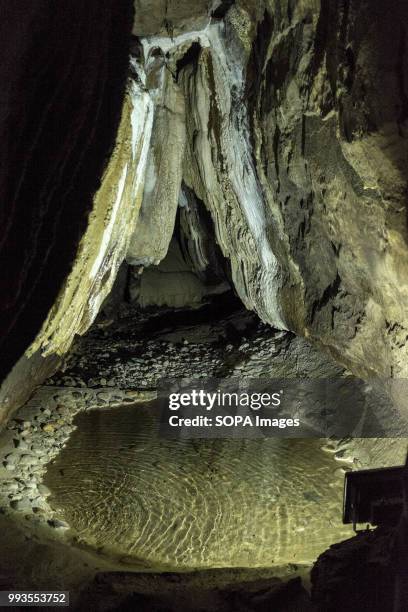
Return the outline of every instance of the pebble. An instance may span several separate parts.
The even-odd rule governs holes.
[[[338,461],[346,462],[349,463],[353,463],[354,461],[354,457],[346,454],[346,450],[339,450],[341,451],[337,451],[334,455],[334,458]]]
[[[109,401],[110,397],[111,397],[110,393],[106,392],[102,391],[104,392],[98,392],[97,395],[98,399],[105,401]]]
[[[69,528],[69,524],[59,519],[50,519],[49,521],[48,519],[48,524],[52,527],[56,529],[67,529]]]
[[[29,446],[28,445],[24,440],[14,439],[14,441],[15,447],[19,449],[20,450],[28,450]]]
[[[33,491],[37,488],[37,484],[34,482],[28,481],[24,490],[25,491]]]
[[[45,509],[39,506],[33,506],[32,509],[33,513],[37,515],[41,515],[46,516],[47,512]]]
[[[9,499],[14,501],[17,500],[21,500],[23,496],[21,496],[23,495],[19,492],[15,493],[11,493],[8,495]]]
[[[6,483],[5,487],[8,491],[13,492],[13,491],[16,492],[19,490],[19,486],[17,482],[9,482],[11,483]]]
[[[10,502],[10,507],[15,510],[18,511],[25,511],[29,509],[31,509],[31,504],[28,498],[23,498],[18,500],[14,500]]]
[[[22,454],[19,463],[19,465],[24,466],[30,465],[36,462],[37,458],[35,455],[27,454]]]
[[[45,485],[41,483],[41,484],[38,485],[38,491],[43,497],[47,497],[51,495],[51,492],[49,488]]]
[[[321,445],[321,450],[328,453],[335,453],[336,451],[336,446],[332,446],[331,444],[326,444],[322,446]]]
[[[31,469],[31,471],[33,474],[37,474],[38,472],[42,472],[44,468],[40,465],[34,465]]]
[[[8,464],[16,465],[20,462],[22,455],[16,452],[12,452],[14,453],[10,453],[5,456],[5,459]]]

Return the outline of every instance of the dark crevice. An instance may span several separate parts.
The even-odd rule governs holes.
[[[276,126],[273,137],[273,147],[274,163],[276,175],[276,179],[279,181],[280,170],[279,163],[279,151],[280,137],[281,135],[279,127],[277,123]]]
[[[347,71],[344,82],[347,89],[350,92],[352,88],[354,81],[355,76],[356,64],[355,56],[353,50],[349,44],[346,49],[345,54]]]
[[[256,37],[253,43],[249,60],[247,65],[245,87],[245,98],[248,110],[249,126],[249,135],[254,165],[256,167],[254,134],[255,128],[254,124],[260,90],[262,86],[263,70],[267,54],[268,46],[271,39],[274,27],[274,23],[271,15],[265,10],[262,21],[258,23]]]
[[[350,0],[343,0],[342,5],[342,18],[340,26],[340,38],[339,42],[340,46],[339,48],[340,54],[346,45],[349,24],[350,4]]]
[[[304,113],[302,114],[301,129],[301,153],[303,157],[305,156],[306,142],[306,117]]]
[[[311,78],[317,75],[324,61],[326,64],[332,96],[328,97],[321,109],[322,115],[326,115],[333,107],[336,91],[336,79],[337,75],[336,70],[333,66],[332,58],[330,54],[326,55],[329,39],[331,35],[331,24],[335,23],[336,9],[337,1],[332,3],[332,0],[323,0],[321,6],[320,15],[319,15],[314,43],[314,47],[311,64]]]
[[[161,330],[172,328],[179,326],[187,326],[196,325],[220,319],[222,316],[226,316],[243,310],[243,306],[241,301],[232,291],[220,295],[214,296],[210,303],[196,309],[185,309],[173,310],[169,318],[169,311],[163,310],[163,315],[154,308],[146,309],[145,312],[151,312],[156,315],[146,323],[144,329],[147,335],[152,334],[156,334]]]
[[[225,277],[233,288],[231,265],[230,260],[224,256],[220,247],[215,237],[216,233],[213,219],[210,213],[201,199],[183,182],[182,189],[190,201],[193,201],[200,224],[203,230],[203,236],[207,236],[207,247],[211,256],[212,261],[212,265],[206,272],[206,281],[209,283],[214,283]],[[186,260],[188,259],[188,247],[185,236],[181,230],[180,223],[180,207],[177,212],[174,234],[179,242],[181,250]],[[209,239],[211,239],[211,243],[208,245]]]
[[[176,64],[176,72],[175,76],[177,82],[181,70],[188,65],[196,65],[198,62],[201,50],[201,45],[197,42],[193,42],[181,59],[178,60]]]
[[[404,63],[406,56],[406,32],[404,27],[401,23],[400,35],[400,39],[398,53],[398,60],[396,68],[397,72],[397,76],[401,106],[399,114],[398,121],[401,125],[408,117],[408,97],[406,93],[406,77],[404,69]]]
[[[245,98],[247,102],[249,114],[251,118],[255,108],[260,89],[263,77],[263,69],[267,54],[268,46],[272,36],[274,27],[274,22],[272,16],[265,10],[262,21],[258,23],[256,37],[253,43],[247,68],[245,88]]]
[[[213,135],[217,145],[216,148],[216,152],[220,166],[222,170],[225,168],[225,163],[222,144],[221,141],[221,126],[222,120],[218,104],[213,64],[211,58],[209,58],[208,67],[208,81],[210,97],[210,110],[208,120],[208,133]]]
[[[311,315],[311,321],[313,322],[317,313],[321,310],[336,296],[339,291],[341,283],[341,279],[338,273],[337,273],[336,277],[332,283],[325,289],[321,297],[313,303]]]
[[[218,7],[211,13],[211,16],[215,19],[223,19],[231,7],[235,4],[235,0],[222,0],[222,1]]]

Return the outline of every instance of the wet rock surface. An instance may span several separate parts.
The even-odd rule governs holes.
[[[318,11],[313,3],[301,2],[272,5],[258,24],[247,70],[247,88],[257,170],[279,237],[278,260],[291,282],[282,287],[281,302],[289,328],[314,337],[340,361],[361,375],[405,376],[407,367],[406,316],[403,306],[406,300],[407,274],[406,174],[407,146],[406,33],[407,4],[397,1],[385,16],[382,2],[321,2]]]

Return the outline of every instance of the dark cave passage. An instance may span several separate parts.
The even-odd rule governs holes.
[[[183,185],[180,197],[180,204],[177,209],[173,233],[164,258],[156,265],[150,265],[123,263],[115,285],[102,306],[102,313],[115,316],[122,300],[143,310],[156,307],[184,309],[188,318],[188,311],[212,303],[220,305],[220,314],[225,313],[229,302],[231,311],[238,307],[239,302],[232,282],[230,265],[228,259],[224,257],[215,237],[215,230],[213,221],[203,202],[196,197],[193,192]],[[211,298],[221,296],[219,300]]]

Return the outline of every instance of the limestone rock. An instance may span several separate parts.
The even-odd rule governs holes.
[[[267,204],[275,219],[271,231],[277,257],[287,276],[278,298],[288,328],[315,340],[338,360],[360,375],[406,376],[407,371],[407,319],[405,306],[408,296],[408,263],[406,209],[408,145],[407,130],[407,35],[402,23],[408,23],[407,3],[398,1],[385,13],[382,1],[347,3],[337,2],[294,2],[272,3],[258,25],[246,71],[247,93],[256,166]]]
[[[184,98],[167,67],[163,57],[159,55],[158,58],[150,58],[150,64],[146,79],[147,84],[149,77],[153,81],[151,94],[155,102],[155,114],[152,133],[152,140],[147,163],[143,199],[139,217],[135,225],[127,253],[127,262],[136,265],[144,265],[157,264],[165,257],[173,232],[182,177],[182,166],[185,143],[185,125]]]
[[[188,32],[194,29],[199,29],[204,28],[213,9],[221,2],[205,0],[196,0],[192,3],[191,0],[135,0],[134,4],[135,10],[135,18],[133,32],[136,36],[148,37],[154,35],[171,36],[177,33],[184,31]]]
[[[59,297],[35,342],[28,351],[29,356],[41,347],[43,354],[55,353],[60,354],[66,352],[70,346],[75,335],[86,331],[95,318],[103,301],[113,285],[117,273],[127,251],[132,230],[137,218],[142,198],[145,172],[153,115],[152,102],[142,86],[134,79],[130,79],[122,112],[122,116],[116,140],[116,145],[104,175],[101,186],[95,196],[93,209],[89,219],[87,231],[81,241],[74,267],[61,290]]]
[[[407,129],[406,31],[398,25],[408,20],[407,5],[397,1],[385,16],[382,3],[302,2],[265,3],[265,11],[255,15],[251,2],[242,2],[231,8],[223,23],[213,24],[191,38],[202,46],[195,62],[185,66],[178,76],[186,95],[188,144],[183,176],[186,183],[206,205],[214,220],[216,238],[225,256],[231,260],[233,282],[243,302],[269,323],[309,337],[359,375],[404,376],[407,370],[408,324],[406,314],[408,260],[406,218],[406,164],[408,160]]]
[[[179,210],[180,216],[179,220],[180,246],[185,260],[189,262],[192,270],[204,281],[209,285],[226,279],[230,280],[231,274],[229,262],[223,255],[214,237],[215,229],[211,216],[205,206],[184,183],[180,193]]]
[[[130,78],[115,147],[94,203],[73,267],[37,339],[27,352],[27,356],[61,354],[68,350],[75,335],[84,333],[90,327],[124,260],[141,268],[149,266],[148,276],[159,273],[153,266],[166,258],[176,219],[180,220],[183,251],[200,277],[208,277],[209,269],[225,267],[224,273],[247,308],[255,311],[265,323],[307,337],[358,376],[404,377],[408,372],[408,321],[405,305],[408,299],[408,233],[406,224],[408,140],[407,36],[408,4],[398,0],[385,13],[382,1],[308,0],[246,0],[194,3],[154,0],[137,0]],[[185,209],[186,193],[207,212],[212,224],[210,230],[193,208]],[[211,253],[209,235],[223,255]],[[396,401],[406,402],[392,385]]]
[[[188,146],[184,168],[184,178],[186,183],[207,206],[214,220],[216,238],[224,256],[230,260],[232,279],[236,289],[243,302],[248,308],[256,310],[262,319],[280,328],[286,328],[277,297],[277,289],[280,284],[281,272],[268,236],[270,221],[266,213],[263,197],[253,163],[246,106],[239,101],[244,94],[244,80],[245,48],[239,38],[240,30],[251,26],[241,13],[235,12],[240,28],[227,30],[225,24],[215,24],[209,27],[200,40],[202,48],[197,64],[188,66],[180,74],[188,104]]]

